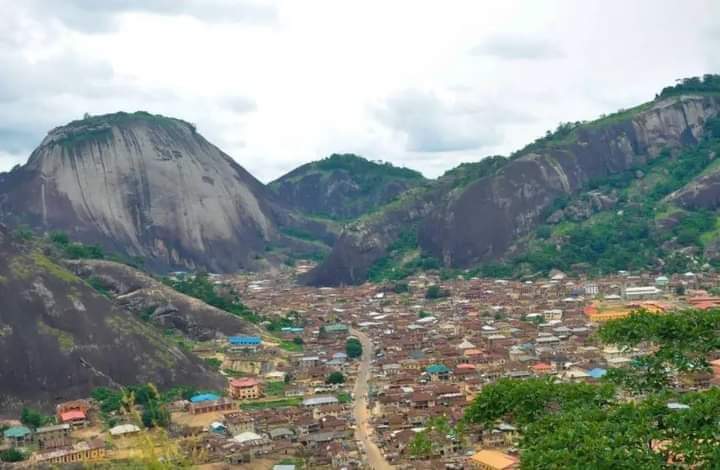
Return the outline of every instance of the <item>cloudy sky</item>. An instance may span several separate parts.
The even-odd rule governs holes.
[[[563,121],[588,119],[652,99],[655,93],[678,78],[720,71],[720,4],[717,0],[437,1],[409,0],[101,0],[0,0],[0,172],[22,163],[50,128],[89,114],[141,110],[178,117],[197,124],[199,131],[263,181],[269,181],[302,163],[338,152],[349,152],[414,168],[433,178],[461,162],[511,152]]]

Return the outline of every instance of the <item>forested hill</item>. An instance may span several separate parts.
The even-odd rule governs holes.
[[[303,165],[274,181],[268,186],[288,205],[303,213],[334,219],[353,219],[389,202],[408,189],[424,182],[423,176],[418,172],[405,168],[396,167],[389,163],[374,162],[353,154],[333,154],[327,158]]]

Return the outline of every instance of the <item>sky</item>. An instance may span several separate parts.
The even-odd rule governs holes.
[[[409,0],[0,0],[0,172],[24,162],[50,129],[89,114],[142,110],[180,118],[197,125],[198,131],[265,183],[304,163],[336,153],[352,153],[418,170],[430,178],[460,164],[516,150],[563,122],[588,119],[645,102],[678,78],[720,72],[720,2],[715,0],[439,1]]]

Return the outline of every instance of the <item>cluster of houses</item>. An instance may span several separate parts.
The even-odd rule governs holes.
[[[194,353],[217,362],[228,383],[224,390],[199,393],[169,405],[172,412],[169,433],[187,453],[207,463],[243,464],[261,458],[276,462],[301,458],[308,468],[367,468],[365,446],[357,438],[352,391],[359,371],[359,359],[347,348],[354,329],[362,331],[373,341],[368,398],[371,435],[386,461],[397,468],[430,468],[500,470],[519,468],[518,430],[509,423],[498,422],[493,429],[471,429],[462,436],[443,439],[433,444],[430,455],[418,455],[412,443],[438,419],[445,419],[450,427],[460,422],[470,401],[488,384],[502,378],[556,377],[559,381],[600,381],[609,369],[624,366],[649,349],[624,349],[600,343],[593,334],[604,321],[623,317],[639,307],[658,314],[681,307],[712,308],[720,306],[720,298],[711,295],[720,284],[718,276],[689,273],[672,277],[620,274],[600,279],[572,279],[557,271],[548,278],[524,282],[495,279],[443,279],[421,274],[405,280],[406,288],[398,289],[391,284],[317,289],[298,285],[291,274],[283,271],[268,278],[248,274],[216,279],[233,285],[249,308],[263,315],[287,320],[267,336],[237,335],[195,345]],[[103,436],[117,438],[142,432],[136,424],[122,423],[86,439],[78,439],[77,430],[98,421],[92,418],[96,406],[89,399],[58,404],[55,424],[32,429],[16,423],[3,431],[3,446],[32,448],[34,462],[52,464],[80,463],[112,457]],[[678,379],[678,388],[699,389],[720,381],[720,358],[710,358],[714,373],[688,375]],[[426,299],[427,289],[436,284],[449,294],[439,299]]]
[[[450,442],[436,449],[431,464],[414,457],[410,444],[433,418],[444,417],[454,424],[461,418],[469,402],[486,385],[501,378],[519,379],[552,375],[562,381],[599,381],[610,369],[626,365],[636,357],[650,351],[640,348],[628,350],[600,343],[593,334],[605,320],[624,317],[639,308],[658,313],[683,307],[706,308],[720,306],[720,299],[708,293],[720,285],[717,275],[687,273],[670,277],[620,273],[600,279],[574,279],[556,271],[548,278],[525,282],[496,279],[442,280],[425,274],[406,279],[410,293],[396,293],[391,284],[315,289],[295,285],[291,279],[276,278],[260,281],[249,279],[236,281],[250,307],[266,314],[282,315],[299,311],[305,320],[306,351],[297,364],[297,387],[315,385],[330,369],[344,370],[341,362],[307,335],[321,331],[330,338],[340,323],[366,332],[375,344],[369,404],[374,438],[388,462],[399,467],[422,468],[426,464],[489,469],[518,467],[517,431],[509,423],[499,423],[495,429],[472,435],[464,442]],[[698,389],[718,380],[719,364],[714,360],[715,373],[684,377],[677,385],[685,389]],[[450,295],[433,301],[424,297],[429,286],[438,285]]]

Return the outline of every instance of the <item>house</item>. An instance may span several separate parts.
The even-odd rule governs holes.
[[[70,439],[71,425],[66,423],[64,424],[54,425],[37,428],[35,434],[34,438],[40,449],[50,449],[68,446],[71,442]]]
[[[86,400],[75,400],[69,402],[61,403],[56,406],[56,413],[59,424],[67,423],[73,426],[83,426],[87,424],[87,414],[90,408],[90,403]]]
[[[349,331],[348,325],[337,323],[331,324],[323,325],[322,328],[327,335],[335,335],[340,336],[347,335]]]
[[[258,336],[229,336],[228,340],[231,350],[257,350],[262,344],[262,339]]]
[[[231,434],[234,435],[240,434],[244,432],[255,432],[255,421],[253,417],[246,413],[241,411],[235,411],[224,415],[225,424]]]
[[[88,442],[80,442],[69,448],[61,449],[38,453],[33,456],[33,461],[44,464],[68,464],[96,460],[104,458],[106,453],[105,444],[101,439],[96,439]]]
[[[322,406],[338,404],[339,402],[337,398],[333,396],[316,396],[303,400],[302,405],[306,407],[310,407],[310,408],[318,406]]]
[[[30,429],[24,426],[14,426],[5,430],[3,434],[5,442],[11,446],[21,446],[31,441],[32,433]]]
[[[191,414],[200,414],[221,411],[229,411],[234,409],[236,404],[231,400],[212,393],[202,394],[196,395],[191,398],[190,411]]]
[[[445,381],[449,379],[450,369],[446,366],[442,364],[432,364],[426,368],[426,372],[430,377],[432,381]]]
[[[468,461],[469,468],[480,470],[510,470],[519,468],[519,461],[517,458],[505,453],[499,451],[484,449],[474,454]]]
[[[115,437],[119,437],[137,433],[140,432],[140,428],[133,424],[122,424],[114,427],[109,430],[111,436]]]
[[[234,379],[229,382],[228,391],[230,396],[234,399],[244,400],[245,399],[258,399],[261,395],[260,382],[253,378],[244,378],[240,379]]]

